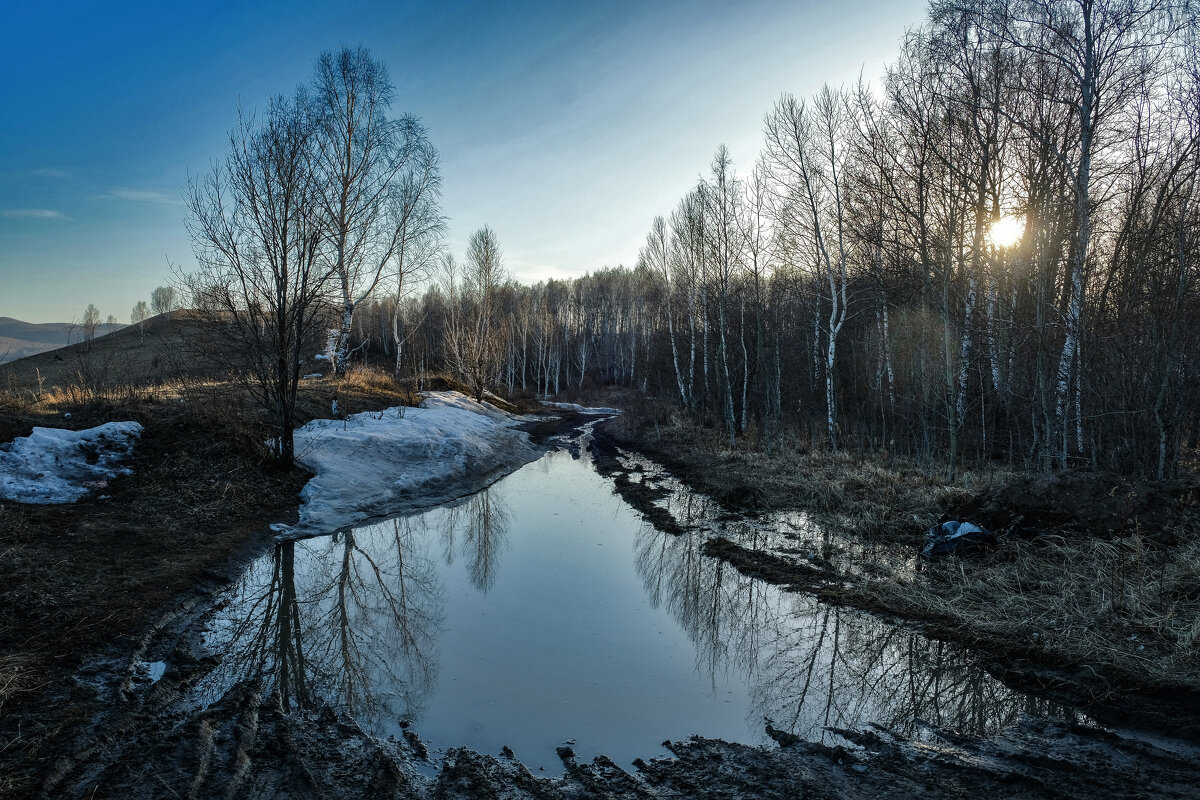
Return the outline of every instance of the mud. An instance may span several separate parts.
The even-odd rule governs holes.
[[[596,469],[599,473],[612,479],[616,490],[625,501],[640,513],[651,524],[657,529],[667,533],[679,535],[686,533],[688,529],[677,521],[674,516],[656,502],[666,495],[665,491],[644,480],[633,480],[629,469],[625,467],[619,458],[619,449],[611,438],[602,433],[593,437],[589,443],[589,449]]]
[[[928,731],[927,741],[913,742],[880,727],[838,732],[842,743],[832,746],[804,742],[764,724],[779,746],[757,747],[701,738],[664,742],[672,757],[640,760],[625,768],[602,756],[580,764],[569,746],[558,749],[565,773],[559,778],[536,773],[511,756],[492,757],[463,749],[450,749],[438,763],[428,763],[418,732],[383,740],[366,735],[353,721],[326,707],[287,710],[277,694],[263,697],[254,683],[240,683],[203,711],[184,707],[182,689],[206,668],[175,652],[176,664],[159,682],[122,693],[119,680],[105,685],[115,708],[94,718],[87,746],[58,760],[39,796],[70,798],[236,797],[241,798],[492,798],[554,800],[573,798],[819,798],[992,796],[1010,798],[1174,798],[1195,797],[1198,750],[1189,745],[1026,717],[990,740],[963,736],[951,731]]]
[[[507,750],[501,758],[453,748],[433,763],[416,729],[405,728],[403,737],[383,739],[366,734],[354,720],[323,704],[301,709],[253,681],[238,682],[207,708],[194,707],[188,690],[219,665],[210,657],[199,656],[197,624],[234,572],[218,570],[163,613],[131,650],[110,650],[84,663],[59,701],[87,711],[70,739],[41,754],[42,768],[33,796],[48,798],[362,798],[652,799],[667,798],[814,798],[998,796],[1006,798],[1195,797],[1200,777],[1200,750],[1192,742],[1117,728],[1089,727],[1026,717],[987,739],[926,727],[918,741],[877,726],[836,732],[837,745],[808,742],[763,723],[775,746],[758,747],[696,737],[663,743],[671,755],[619,766],[604,756],[580,763],[569,746],[559,749],[564,775],[553,778],[525,766]],[[705,551],[761,578],[803,591],[835,591],[845,577],[823,560],[799,568],[794,561],[716,538],[708,540]],[[623,467],[602,441],[594,450],[598,465],[614,477],[616,490],[657,525],[665,511],[654,503],[662,491]],[[569,434],[579,422],[565,417],[531,426],[538,442]],[[722,499],[728,508],[758,505],[762,497],[751,490]],[[1038,671],[1013,669],[1011,679],[1037,681]],[[688,530],[667,513],[678,535]],[[160,662],[170,665],[160,674],[149,667]]]

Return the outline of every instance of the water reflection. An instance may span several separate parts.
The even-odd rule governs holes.
[[[810,595],[784,592],[745,576],[723,562],[701,555],[702,537],[665,534],[647,525],[636,543],[636,566],[652,603],[666,606],[694,642],[697,668],[714,682],[732,670],[746,675],[752,700],[749,720],[771,719],[775,726],[811,740],[830,740],[826,728],[854,728],[872,721],[919,739],[932,727],[984,735],[1010,723],[1021,713],[1077,719],[1076,712],[1010,689],[981,669],[967,651],[895,626],[868,614],[821,603]]]
[[[657,497],[655,504],[668,513],[680,527],[704,536],[720,536],[747,547],[806,557],[816,569],[854,576],[893,576],[912,572],[916,560],[910,549],[842,532],[835,533],[830,527],[819,524],[809,513],[802,511],[756,513],[750,518],[729,512],[710,497],[692,491],[660,465],[637,453],[619,450],[619,460],[628,471],[629,479],[649,488]]]
[[[478,591],[486,593],[493,587],[502,554],[508,545],[508,530],[511,523],[511,513],[499,494],[491,489],[485,489],[457,505],[446,507],[440,526],[444,544],[444,559],[447,566],[454,564],[456,554],[466,559],[471,582]],[[461,532],[461,537],[456,550],[456,540]]]
[[[420,714],[422,701],[437,677],[437,639],[445,605],[436,562],[428,554],[428,538],[418,518],[406,518],[326,538],[276,544],[269,560],[261,561],[244,577],[232,602],[211,624],[212,638],[221,642],[222,664],[209,682],[215,693],[239,681],[253,680],[278,693],[284,709],[311,707],[317,699],[344,709],[371,725],[385,718],[405,718]]]
[[[713,517],[721,512],[702,498],[671,492],[672,512],[695,526],[690,535],[668,535],[644,524],[587,462],[555,453],[451,507],[316,539],[279,544],[244,575],[226,606],[211,619],[205,643],[221,662],[200,688],[199,700],[210,703],[239,681],[258,682],[288,710],[326,703],[345,709],[375,733],[397,733],[400,720],[413,719],[421,736],[436,746],[466,745],[490,753],[509,743],[519,752],[548,752],[567,737],[580,737],[576,751],[604,752],[617,759],[651,755],[658,741],[691,733],[757,743],[764,740],[762,719],[810,740],[830,740],[829,728],[855,728],[873,721],[917,737],[929,726],[986,734],[1024,712],[1059,715],[1069,713],[1010,690],[973,664],[969,654],[864,614],[821,604],[809,595],[785,593],[702,553],[703,542],[714,528],[747,546],[811,548],[819,559],[844,548],[805,518],[761,525]]]

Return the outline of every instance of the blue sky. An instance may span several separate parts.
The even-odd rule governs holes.
[[[750,168],[760,149],[762,117],[782,92],[808,96],[825,83],[854,83],[860,72],[874,82],[896,53],[904,30],[922,22],[925,1],[861,2],[746,2],[346,3],[10,3],[0,55],[0,263],[0,314],[30,321],[70,321],[90,302],[126,323],[134,303],[171,279],[168,260],[186,271],[194,263],[181,200],[187,176],[205,173],[222,154],[238,101],[252,109],[307,80],[320,51],[360,43],[388,64],[397,92],[396,110],[421,116],[441,154],[450,245],[457,255],[473,230],[486,223],[497,232],[509,270],[521,281],[577,275],[606,265],[633,264],[653,215],[667,213],[703,172],[718,144],[728,144],[740,171]]]

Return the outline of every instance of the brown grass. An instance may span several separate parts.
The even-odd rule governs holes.
[[[130,326],[104,336],[0,365],[0,391],[23,394],[38,400],[45,391],[53,389],[66,393],[78,402],[94,399],[94,395],[124,386],[145,386],[203,374],[187,355],[186,342],[196,334],[198,322],[185,311],[151,318],[142,326]]]
[[[775,510],[805,510],[861,536],[895,538],[899,532],[906,541],[915,541],[946,507],[968,500],[975,490],[1000,483],[1012,476],[1007,472],[963,473],[956,482],[947,481],[944,471],[882,456],[865,456],[816,450],[803,451],[793,447],[770,453],[749,448],[731,450],[723,434],[676,419],[643,427],[633,413],[609,423],[606,429],[623,443],[654,456],[694,487],[719,499],[751,486],[762,507]]]
[[[1033,541],[1003,536],[998,547],[980,558],[921,564],[917,571],[866,570],[808,587],[826,600],[922,621],[934,634],[976,646],[1003,664],[1032,663],[1079,675],[1083,697],[1111,701],[1113,693],[1134,690],[1151,693],[1175,691],[1200,699],[1200,509],[1185,504],[1171,537],[1134,526],[1125,531],[1094,531],[1075,523]],[[764,510],[806,509],[820,522],[846,535],[893,543],[916,553],[926,528],[946,512],[990,488],[998,495],[1022,476],[1014,472],[963,473],[956,482],[945,481],[944,470],[876,457],[788,449],[771,454],[750,450],[729,450],[722,435],[675,420],[653,422],[631,415],[608,428],[623,444],[656,457],[692,486],[719,499],[741,486],[756,487]],[[781,584],[812,584],[810,570],[788,570],[786,554],[739,552],[724,555],[741,568]]]
[[[1006,537],[994,552],[974,561],[949,560],[929,565],[908,583],[881,582],[858,589],[867,600],[906,616],[936,621],[991,651],[1031,656],[1044,663],[1088,670],[1096,678],[1095,694],[1104,700],[1112,690],[1180,688],[1200,693],[1200,541],[1193,535],[1176,547],[1151,546],[1138,534],[1117,538],[1047,536],[1032,543]]]
[[[266,539],[265,525],[291,514],[307,475],[273,468],[265,442],[270,436],[263,417],[243,387],[223,376],[174,372],[165,366],[168,345],[135,335],[98,339],[88,352],[69,353],[58,363],[51,352],[0,367],[0,443],[29,433],[33,426],[84,428],[110,421],[136,420],[146,428],[135,452],[134,474],[111,481],[108,499],[88,498],[67,506],[32,506],[0,501],[0,776],[0,795],[30,790],[54,745],[75,721],[84,721],[97,699],[69,678],[83,660],[106,648],[130,648],[161,613],[199,586],[227,580],[238,553]],[[383,373],[355,370],[343,379],[304,379],[298,405],[299,423],[329,415],[334,393],[343,414],[417,402],[418,397]],[[134,353],[134,363],[117,368],[120,355]],[[69,357],[89,366],[72,369],[63,364]]]

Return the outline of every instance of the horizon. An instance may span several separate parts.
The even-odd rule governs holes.
[[[392,114],[411,112],[423,120],[441,157],[448,250],[459,256],[471,232],[486,224],[496,230],[511,277],[523,283],[575,277],[606,267],[632,267],[654,216],[669,214],[677,199],[705,173],[715,148],[726,143],[740,172],[749,171],[760,151],[762,118],[782,93],[808,97],[823,84],[876,83],[896,54],[905,31],[924,22],[926,2],[870,3],[852,17],[832,2],[785,3],[757,0],[744,4],[529,4],[510,9],[480,3],[410,4],[400,8],[364,1],[333,11],[316,5],[236,7],[221,10],[129,8],[118,16],[80,4],[53,11],[34,6],[16,10],[12,28],[27,32],[2,57],[10,79],[0,96],[20,124],[0,132],[0,275],[7,288],[0,298],[0,315],[32,323],[76,321],[90,302],[125,325],[134,304],[173,280],[169,264],[186,273],[196,265],[184,223],[183,188],[187,177],[202,175],[222,156],[239,100],[248,109],[262,108],[271,94],[288,93],[308,79],[321,51],[359,42],[387,64],[398,95]],[[283,33],[275,33],[280,12],[289,16]]]

